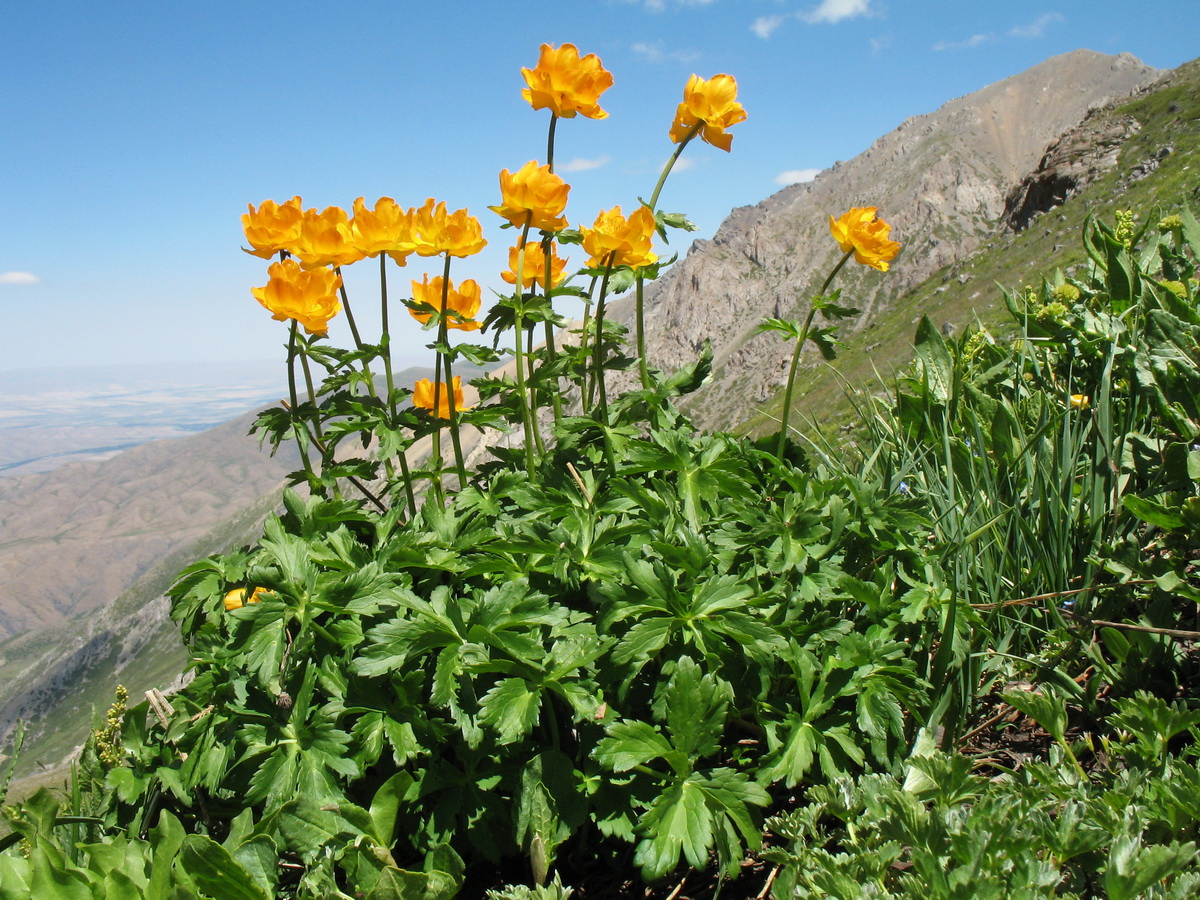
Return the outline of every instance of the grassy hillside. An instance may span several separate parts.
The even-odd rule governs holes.
[[[859,331],[843,333],[847,346],[832,365],[813,361],[798,385],[792,420],[804,431],[816,427],[828,432],[849,424],[853,414],[846,386],[873,391],[891,380],[892,372],[908,365],[914,329],[922,314],[958,330],[979,325],[1006,330],[1012,328],[1000,287],[1018,288],[1031,272],[1049,274],[1086,263],[1079,236],[1088,216],[1095,213],[1110,220],[1116,209],[1132,209],[1144,219],[1157,215],[1156,206],[1168,211],[1187,200],[1195,207],[1200,198],[1200,63],[1199,59],[1180,67],[1153,91],[1108,110],[1101,115],[1107,121],[1125,117],[1133,118],[1141,128],[1122,146],[1116,166],[1059,207],[1039,217],[1023,232],[1001,231],[972,254],[942,269],[915,289],[892,300],[885,311]],[[776,429],[783,396],[781,391],[764,410],[740,424],[745,432],[760,434]],[[1172,151],[1147,173],[1140,169],[1167,147]],[[848,292],[843,298],[852,306],[855,298]]]

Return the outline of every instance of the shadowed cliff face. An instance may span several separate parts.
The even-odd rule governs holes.
[[[836,164],[809,184],[793,185],[754,206],[734,209],[711,241],[695,241],[684,259],[647,292],[648,351],[652,365],[670,371],[692,360],[706,339],[713,341],[716,365],[714,378],[689,405],[702,427],[726,427],[746,419],[785,379],[789,345],[772,335],[751,335],[765,316],[793,317],[802,312],[840,255],[828,232],[828,218],[854,206],[874,206],[893,227],[892,234],[904,247],[887,274],[852,266],[838,277],[844,304],[864,310],[847,332],[861,328],[905,291],[972,250],[1000,227],[1008,198],[1041,163],[1049,146],[1084,119],[1090,109],[1124,98],[1163,74],[1127,54],[1112,56],[1081,50],[1055,57],[1024,72],[944,105],[934,113],[910,118],[851,161]],[[629,322],[632,305],[626,299],[614,305],[615,315]]]

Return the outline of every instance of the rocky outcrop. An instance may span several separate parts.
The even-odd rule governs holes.
[[[776,392],[785,375],[789,348],[774,335],[754,335],[754,329],[765,317],[800,315],[840,254],[828,234],[828,216],[855,206],[876,206],[904,247],[887,275],[854,267],[839,277],[844,304],[859,307],[863,313],[847,330],[863,328],[879,310],[944,266],[971,252],[1001,225],[1010,197],[1047,156],[1047,148],[1082,121],[1091,109],[1125,98],[1161,75],[1128,54],[1112,56],[1081,50],[1053,58],[1022,73],[945,104],[937,112],[910,118],[854,159],[836,164],[809,183],[791,186],[756,205],[734,210],[711,240],[695,242],[681,261],[646,293],[648,352],[653,365],[669,371],[690,361],[706,340],[714,342],[715,377],[689,405],[700,426],[722,428],[747,419]],[[632,313],[627,300],[613,307],[627,322]]]
[[[1024,178],[1009,195],[1003,217],[1004,224],[1013,231],[1023,230],[1038,216],[1053,209],[1081,191],[1117,164],[1121,146],[1140,129],[1139,123],[1131,117],[1105,117],[1092,110],[1083,122],[1051,145],[1034,172]]]

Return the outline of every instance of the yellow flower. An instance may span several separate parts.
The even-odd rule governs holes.
[[[876,216],[877,207],[852,208],[838,219],[830,218],[830,228],[832,236],[838,243],[843,253],[853,250],[856,261],[882,271],[888,271],[888,262],[895,257],[901,245],[889,239],[890,225]]]
[[[548,164],[538,167],[535,161],[530,161],[514,174],[505,169],[500,172],[501,205],[488,208],[517,226],[523,226],[528,222],[531,227],[552,232],[562,230],[568,223],[562,216],[570,187],[562,178],[551,172]]]
[[[254,249],[245,251],[264,259],[268,259],[281,250],[289,250],[299,237],[302,215],[301,198],[296,196],[280,205],[271,200],[265,200],[256,211],[252,204],[248,204],[248,213],[241,216],[246,238]]]
[[[367,257],[375,257],[385,252],[400,265],[404,265],[408,256],[412,251],[412,210],[403,210],[391,197],[380,197],[373,210],[366,208],[364,198],[359,196],[353,203],[354,216],[350,221],[351,242],[357,251]]]
[[[725,129],[745,120],[747,116],[741,104],[736,102],[737,82],[731,75],[719,74],[706,81],[693,73],[685,86],[683,102],[679,106],[669,133],[673,143],[681,143],[698,123],[703,123],[698,133],[703,141],[728,152],[731,148],[732,136],[725,133]]]
[[[326,334],[328,329],[328,321],[342,308],[336,292],[342,281],[336,273],[324,266],[305,270],[293,258],[271,264],[268,270],[269,280],[265,287],[252,288],[252,295],[280,321],[295,319],[311,334]]]
[[[435,386],[434,382],[428,379],[419,379],[414,385],[412,400],[413,406],[430,411],[430,415],[440,418],[450,419],[448,388],[447,382],[442,382],[438,398],[438,409],[434,412],[434,400]],[[454,376],[453,380],[454,402],[454,409],[460,412],[463,408],[464,396],[460,376]]]
[[[626,219],[619,205],[610,210],[601,211],[592,228],[581,228],[583,249],[589,254],[588,267],[599,268],[608,265],[625,265],[635,268],[651,264],[657,260],[657,256],[651,251],[651,242],[655,229],[654,216],[648,207],[641,206]]]
[[[598,57],[592,54],[581,58],[574,44],[565,43],[557,49],[548,44],[541,45],[538,63],[534,69],[522,68],[522,73],[528,87],[522,90],[522,96],[535,110],[549,109],[558,117],[573,118],[577,113],[589,118],[602,119],[609,115],[598,104],[598,97],[613,84],[613,75],[604,69]]]
[[[524,244],[524,257],[522,263],[522,287],[531,288],[535,282],[545,290],[545,258],[541,242],[529,241]],[[551,286],[558,286],[564,279],[564,271],[567,260],[558,256],[555,245],[551,242]],[[519,247],[514,246],[509,249],[509,270],[502,273],[501,278],[508,283],[515,285],[517,281],[516,272],[518,264]]]
[[[483,238],[481,224],[464,208],[448,214],[445,202],[439,202],[435,205],[433,198],[429,198],[422,207],[413,211],[412,242],[415,251],[422,256],[435,256],[444,252],[453,257],[465,257],[480,252],[487,243]]]
[[[225,596],[223,601],[225,610],[230,611],[240,608],[247,603],[257,603],[261,601],[263,596],[273,592],[261,587],[256,587],[248,599],[246,597],[246,588],[240,588],[229,591]]]
[[[1069,399],[1071,408],[1079,410],[1083,410],[1088,408],[1090,404],[1090,397],[1082,394],[1072,394]]]
[[[448,309],[462,318],[446,316],[446,328],[468,331],[478,330],[482,325],[475,320],[481,305],[481,289],[476,281],[469,279],[461,282],[457,289],[451,281],[445,291],[446,304],[443,308],[443,276],[436,276],[431,280],[427,274],[422,282],[412,281],[414,302],[427,304],[438,310]],[[423,324],[430,320],[432,314],[409,310],[413,317]]]
[[[339,207],[331,206],[320,212],[315,209],[306,210],[303,215],[299,237],[293,249],[302,266],[308,268],[348,265],[363,258],[363,254],[354,243],[347,212]]]

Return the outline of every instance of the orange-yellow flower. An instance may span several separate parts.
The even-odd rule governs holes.
[[[264,259],[268,259],[281,250],[290,250],[299,237],[302,215],[301,198],[296,196],[280,205],[271,200],[265,200],[256,211],[252,204],[248,204],[248,213],[241,216],[246,238],[254,249],[245,251]]]
[[[435,383],[427,378],[415,381],[412,398],[413,407],[429,410],[431,416],[446,419],[450,418],[448,386],[446,382],[441,382],[438,393],[437,410],[434,410]],[[454,408],[458,411],[463,409],[464,396],[460,376],[453,376]]]
[[[557,117],[572,118],[577,114],[593,119],[604,119],[608,114],[598,104],[598,97],[613,84],[613,75],[603,67],[595,53],[581,58],[574,44],[565,43],[557,49],[548,44],[542,44],[537,65],[532,69],[522,68],[522,74],[527,85],[521,95],[535,110],[550,109]]]
[[[264,595],[272,593],[272,592],[262,587],[255,587],[249,598],[246,597],[246,588],[239,588],[229,591],[225,596],[223,602],[226,611],[231,611],[242,607],[248,603],[257,603],[261,601]]]
[[[1090,396],[1082,394],[1072,394],[1069,399],[1069,403],[1071,408],[1079,410],[1086,410],[1090,405]]]
[[[535,282],[545,290],[546,286],[545,268],[546,262],[541,242],[529,241],[524,244],[524,256],[521,262],[522,270],[522,287],[531,288]],[[551,242],[551,287],[556,286],[564,280],[564,271],[567,260],[558,256],[555,245]],[[519,247],[514,246],[509,249],[509,270],[502,273],[501,278],[509,284],[516,284],[517,280],[516,272],[518,267]]]
[[[547,231],[559,231],[566,227],[567,221],[562,215],[565,208],[570,187],[562,178],[552,172],[548,165],[538,166],[536,161],[529,161],[514,174],[505,169],[500,172],[501,205],[488,208],[517,226],[523,226],[528,222],[531,227]]]
[[[697,125],[702,123],[698,132],[703,141],[728,152],[731,147],[732,137],[724,130],[748,118],[741,104],[736,102],[737,82],[731,75],[718,74],[706,81],[693,73],[685,86],[683,102],[679,106],[669,133],[673,143],[681,143]]]
[[[471,331],[480,329],[481,325],[475,318],[481,306],[481,289],[476,281],[469,279],[461,282],[457,288],[452,281],[445,287],[445,304],[443,308],[443,289],[444,281],[442,276],[436,276],[431,280],[427,274],[422,282],[412,281],[413,298],[416,303],[423,303],[441,311],[450,310],[461,318],[449,315],[445,319],[447,328]],[[424,325],[429,321],[433,314],[409,310],[413,317]]]
[[[896,256],[901,245],[889,239],[890,225],[877,217],[877,207],[852,208],[838,219],[830,218],[830,228],[832,236],[838,243],[844,254],[854,250],[855,261],[882,271],[888,271],[888,262]]]
[[[434,256],[444,253],[454,257],[465,257],[480,252],[487,243],[483,238],[481,224],[464,208],[448,214],[445,202],[436,203],[430,197],[423,206],[413,211],[412,242],[415,251],[422,256]]]
[[[583,249],[590,255],[586,266],[597,268],[610,264],[614,266],[625,265],[635,268],[651,264],[657,260],[657,256],[651,250],[652,237],[655,231],[655,222],[653,214],[647,206],[641,206],[627,218],[622,213],[620,205],[610,210],[600,212],[592,228],[581,228]]]
[[[296,319],[310,334],[327,334],[329,320],[342,308],[336,292],[342,281],[336,273],[325,267],[305,269],[292,258],[271,265],[268,269],[269,281],[265,287],[253,288],[251,292],[276,320]]]
[[[306,210],[303,215],[299,237],[292,249],[302,265],[307,268],[348,265],[363,258],[362,252],[355,246],[347,212],[339,207],[331,206],[320,212],[315,209]]]
[[[391,197],[380,197],[373,210],[366,208],[364,197],[358,197],[353,204],[354,215],[350,222],[351,241],[357,251],[367,257],[375,257],[385,252],[400,265],[404,265],[408,256],[412,251],[412,210],[403,210]]]

